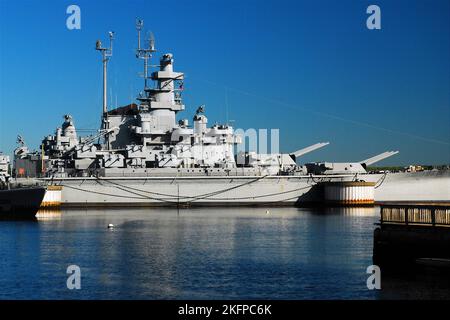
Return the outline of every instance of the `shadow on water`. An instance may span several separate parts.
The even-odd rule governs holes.
[[[382,274],[382,287],[379,294],[380,299],[402,299],[446,300],[450,300],[450,276],[447,270],[439,270],[432,268],[414,268],[411,270],[405,270],[401,272]]]

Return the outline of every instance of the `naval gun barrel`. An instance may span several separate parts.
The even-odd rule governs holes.
[[[380,154],[372,157],[365,160],[360,161],[361,164],[366,164],[364,165],[368,166],[380,161],[399,153],[399,151],[387,151],[385,152]]]
[[[308,147],[298,150],[290,154],[296,158],[313,151],[323,147],[329,144],[329,142],[320,142],[322,143],[317,143]]]

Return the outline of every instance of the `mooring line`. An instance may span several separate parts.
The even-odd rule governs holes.
[[[93,193],[107,196],[123,198],[139,199],[141,200],[148,199],[152,200],[165,202],[173,204],[178,204],[180,199],[193,199],[189,201],[185,201],[182,203],[189,203],[203,199],[209,198],[211,200],[217,201],[220,200],[237,200],[261,198],[273,196],[290,193],[306,189],[311,187],[310,185],[303,187],[291,190],[274,193],[260,195],[254,196],[240,197],[224,198],[211,198],[212,196],[224,193],[231,190],[236,189],[255,182],[261,180],[267,176],[263,176],[248,182],[239,185],[209,193],[198,196],[183,196],[171,195],[165,194],[142,190],[135,188],[121,185],[117,183],[112,182],[106,179],[101,179],[101,181],[105,181],[111,183],[114,187],[118,189],[132,194],[139,197],[133,197],[88,190],[67,185],[63,186],[77,190],[89,193]],[[142,194],[136,193],[133,189],[139,192],[163,195],[168,196],[168,198],[154,197],[147,196]],[[280,200],[274,201],[286,201],[294,198],[287,198],[289,199]],[[177,201],[170,201],[175,200]]]

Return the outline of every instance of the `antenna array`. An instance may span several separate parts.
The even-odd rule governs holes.
[[[138,47],[136,50],[136,58],[144,60],[144,72],[143,76],[144,80],[144,88],[148,88],[147,82],[148,78],[148,60],[152,57],[152,53],[156,51],[155,46],[155,41],[153,33],[150,30],[147,34],[147,44],[148,44],[147,48],[141,48],[141,32],[144,26],[144,21],[140,19],[136,19],[136,27],[138,34]]]

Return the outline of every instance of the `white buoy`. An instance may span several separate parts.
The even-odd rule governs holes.
[[[268,210],[266,210],[266,214],[270,214],[270,211]]]
[[[112,224],[108,224],[108,229],[113,229],[114,227],[114,225]]]

